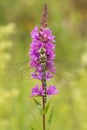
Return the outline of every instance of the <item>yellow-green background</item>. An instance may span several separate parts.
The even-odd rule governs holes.
[[[78,73],[78,78],[75,74],[75,81],[67,80],[70,82],[65,82],[65,80],[56,76],[55,81],[60,89],[60,93],[56,96],[50,99],[50,107],[54,106],[54,111],[53,118],[52,122],[50,126],[50,130],[87,130],[87,1],[85,0],[26,0],[0,0],[0,130],[31,130],[31,126],[33,126],[34,130],[41,130],[42,124],[42,119],[39,113],[37,108],[34,103],[32,98],[30,96],[30,92],[32,87],[37,84],[37,80],[33,80],[29,75],[31,75],[27,69],[27,81],[25,78],[23,73],[23,64],[19,65],[21,64],[12,65],[13,63],[17,63],[25,61],[28,59],[29,46],[31,39],[29,35],[34,26],[38,24],[40,27],[40,23],[43,4],[48,3],[48,26],[52,29],[53,33],[56,37],[56,54],[57,60],[74,61],[82,65],[76,69]],[[59,68],[57,68],[60,74],[61,73]],[[47,116],[48,119],[49,112]],[[50,108],[49,111],[50,113]]]

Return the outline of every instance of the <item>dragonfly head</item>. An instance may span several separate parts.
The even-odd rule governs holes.
[[[46,49],[42,47],[39,49],[39,53],[43,55],[44,54],[46,53]]]

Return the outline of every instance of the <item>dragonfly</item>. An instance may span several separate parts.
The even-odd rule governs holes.
[[[57,57],[54,61],[56,69],[56,72],[55,77],[57,77],[57,81],[59,78],[59,80],[61,79],[65,79],[69,80],[70,79],[69,77],[70,75],[73,76],[75,76],[76,72],[77,74],[77,69],[81,68],[82,66],[79,62],[75,62],[62,60],[57,60]],[[30,71],[31,72],[34,70],[30,67],[29,63],[30,65],[29,60],[29,58],[25,59],[27,60],[12,63],[8,63],[7,67],[7,71],[9,75],[8,77],[10,78],[14,78],[14,77],[18,75],[16,74],[19,74],[23,76],[23,78],[22,76],[23,80],[28,80],[28,76],[30,75]],[[69,75],[68,77],[68,73],[69,74],[71,74]],[[67,78],[66,76],[67,75]]]
[[[55,82],[58,82],[54,84],[60,84],[58,85],[62,87],[58,88],[59,89],[63,88],[68,82],[75,79],[75,78],[78,74],[78,70],[81,66],[81,64],[77,62],[68,61],[58,60],[57,59],[56,57],[55,60],[56,72],[54,78],[55,78]],[[26,61],[10,64],[9,64],[7,68],[10,75],[9,78],[14,79],[14,77],[21,75],[22,76],[22,80],[30,80],[30,74],[33,70],[29,65],[29,59],[27,59]],[[44,77],[43,76],[44,91],[45,89],[44,97],[44,101],[45,103],[47,99],[46,88],[47,86],[46,85],[45,70],[44,63],[46,60],[46,58],[44,54],[46,52],[42,52],[43,50],[44,49],[40,50],[41,56],[42,54],[41,58],[43,59],[39,59],[42,61],[40,61],[42,65],[42,69]],[[54,80],[53,81],[52,79],[50,83],[54,82]]]

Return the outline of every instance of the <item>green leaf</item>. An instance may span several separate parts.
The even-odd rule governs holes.
[[[42,117],[43,113],[42,107],[39,106],[38,108],[41,115]]]
[[[41,104],[35,99],[33,99],[36,105],[41,106]]]
[[[49,128],[53,118],[53,115],[54,107],[53,107],[50,113],[47,124],[48,130]]]
[[[31,125],[31,130],[35,130],[34,129]]]
[[[35,99],[33,99],[38,108],[39,111],[41,115],[43,114],[41,104]]]
[[[43,111],[43,114],[47,113],[49,109],[50,103],[49,105],[49,101],[48,103]]]

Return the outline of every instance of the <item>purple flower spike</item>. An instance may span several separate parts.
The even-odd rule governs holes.
[[[33,89],[32,87],[32,94],[33,98],[35,96],[43,96],[44,95],[44,91],[41,86],[40,89],[37,84]],[[47,90],[47,95],[49,96],[58,94],[59,92],[54,85],[52,85],[48,87]]]
[[[30,65],[34,70],[35,71],[31,73],[33,74],[31,74],[33,78],[40,80],[42,83],[42,85],[39,89],[39,86],[37,85],[33,88],[32,89],[32,94],[30,95],[35,96],[43,96],[44,102],[45,104],[46,102],[46,100],[47,96],[46,98],[47,94],[49,96],[53,95],[58,94],[58,91],[54,85],[52,85],[48,87],[47,86],[46,81],[47,83],[47,80],[52,78],[56,71],[55,64],[54,65],[55,51],[55,44],[53,44],[57,41],[55,41],[55,37],[50,29],[50,28],[47,27],[48,23],[47,21],[48,15],[47,6],[45,3],[43,10],[43,12],[41,22],[41,26],[40,28],[37,26],[34,28],[30,34],[30,35],[32,39],[32,41],[30,45],[30,49],[29,53],[30,57]]]
[[[52,76],[55,72],[54,62],[55,54],[54,52],[55,48],[55,43],[54,45],[55,40],[55,36],[52,35],[52,31],[48,28],[41,27],[39,30],[37,25],[32,32],[31,31],[31,34],[30,34],[32,38],[32,43],[30,45],[30,53],[29,51],[30,57],[30,64],[32,68],[35,68],[35,72],[33,74],[34,76],[33,77],[38,79],[41,80],[42,78],[42,73],[40,59],[40,54],[39,52],[40,48],[44,48],[46,51],[46,55],[47,59],[46,64],[46,79],[52,78],[54,76]],[[49,77],[48,75],[49,72]]]

